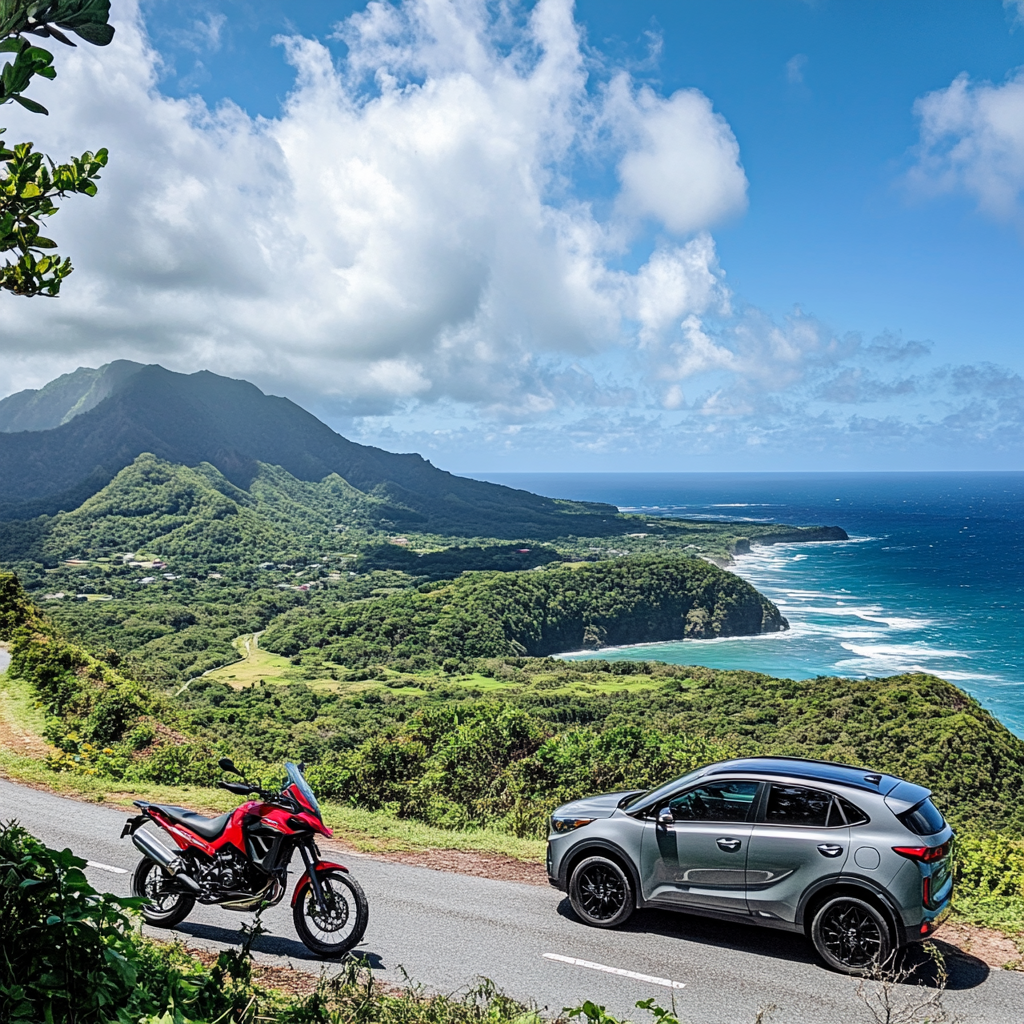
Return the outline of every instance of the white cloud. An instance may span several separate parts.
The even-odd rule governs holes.
[[[980,211],[997,220],[1014,223],[1024,229],[1024,69],[1020,69],[1003,84],[973,83],[966,74],[960,74],[947,88],[928,93],[915,103],[915,112],[920,120],[920,142],[916,163],[910,174],[910,182],[924,194],[965,193],[975,200]]]
[[[1013,24],[1024,24],[1024,0],[1003,0],[1003,5],[1007,12],[1008,16]]]
[[[407,400],[451,400],[528,415],[549,408],[571,387],[593,389],[593,376],[562,373],[566,363],[675,331],[682,317],[722,308],[727,299],[707,226],[744,208],[746,183],[733,134],[701,94],[687,90],[663,99],[620,72],[604,87],[590,83],[570,0],[541,0],[528,14],[502,6],[494,17],[483,0],[412,0],[397,6],[376,2],[338,27],[348,54],[338,63],[320,42],[297,37],[281,40],[297,81],[278,118],[252,118],[231,103],[210,111],[200,99],[171,99],[158,90],[159,63],[134,2],[114,2],[115,42],[102,50],[86,46],[60,54],[58,80],[34,90],[53,112],[48,120],[13,111],[8,136],[32,138],[54,156],[106,144],[112,155],[97,198],[69,200],[52,229],[77,268],[57,302],[0,296],[8,387],[36,384],[76,363],[126,357],[242,375],[294,394],[328,395],[368,410]],[[624,187],[615,210],[603,219],[574,193],[573,168],[580,159],[619,167]],[[617,268],[639,223],[649,217],[664,231],[694,238],[661,245],[634,274]],[[204,22],[206,46],[219,45],[220,21]]]
[[[712,222],[741,212],[746,208],[746,178],[740,163],[738,143],[724,118],[714,112],[709,99],[697,90],[679,90],[666,100],[645,87],[637,92],[624,74],[615,78],[609,91],[609,113],[617,120],[617,129],[633,143],[617,166],[623,186],[619,207],[631,215],[654,218],[671,231],[681,234],[697,231]]]
[[[803,84],[804,80],[804,69],[807,65],[808,59],[807,55],[801,53],[795,55],[788,60],[785,65],[786,78],[789,83],[795,85]]]

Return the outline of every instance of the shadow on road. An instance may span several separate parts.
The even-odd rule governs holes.
[[[345,958],[338,960],[326,960],[311,952],[299,940],[264,932],[253,941],[252,949],[256,952],[285,957],[296,960],[333,965],[349,960],[366,960],[373,970],[384,970],[385,966],[379,954],[358,947]],[[195,922],[186,921],[178,925],[175,930],[193,938],[239,948],[242,941],[239,930]]]
[[[936,940],[930,943],[940,954],[946,971],[945,988],[951,991],[972,989],[982,984],[988,978],[991,969],[984,961],[945,942]],[[902,950],[896,965],[910,972],[909,982],[932,988],[938,986],[940,979],[940,971],[934,958],[930,956],[924,945],[916,943]]]
[[[807,965],[810,969],[832,973],[818,958],[808,940],[802,935],[675,912],[649,909],[638,911],[618,931],[630,933],[653,934],[700,943],[707,946],[733,950]],[[934,945],[943,959],[946,971],[945,988],[951,991],[976,988],[988,978],[991,969],[983,961],[942,941],[934,941]],[[897,966],[910,972],[906,984],[934,987],[939,983],[939,969],[922,944],[914,944],[901,952]],[[582,925],[566,897],[558,905],[559,915]]]

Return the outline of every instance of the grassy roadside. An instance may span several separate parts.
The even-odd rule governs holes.
[[[542,840],[520,838],[488,828],[454,832],[377,811],[364,810],[333,801],[323,801],[324,819],[338,840],[364,853],[390,853],[447,850],[503,856],[529,863],[543,862],[545,845]],[[0,777],[26,785],[39,787],[64,797],[131,810],[133,799],[181,805],[209,814],[222,814],[238,805],[239,799],[226,791],[194,786],[169,786],[144,783],[121,784],[111,779],[50,771],[38,753],[32,755],[0,742]],[[34,750],[46,749],[42,734],[42,717],[27,691],[27,685],[0,674],[0,740],[29,734],[35,741]]]

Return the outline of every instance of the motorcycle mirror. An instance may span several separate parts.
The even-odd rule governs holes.
[[[241,776],[242,774],[235,766],[232,759],[224,757],[219,760],[218,764],[222,771],[236,774]]]

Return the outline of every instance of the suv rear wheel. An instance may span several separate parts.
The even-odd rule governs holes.
[[[827,900],[815,913],[811,927],[811,939],[818,953],[829,966],[838,971],[849,974],[868,974],[885,964],[892,951],[892,940],[888,923],[881,911],[865,900],[850,895],[840,895]]]
[[[625,870],[613,860],[600,856],[591,856],[583,859],[574,869],[569,883],[569,896],[572,908],[585,924],[595,927],[611,928],[622,924],[632,915],[635,903],[631,881]]]

